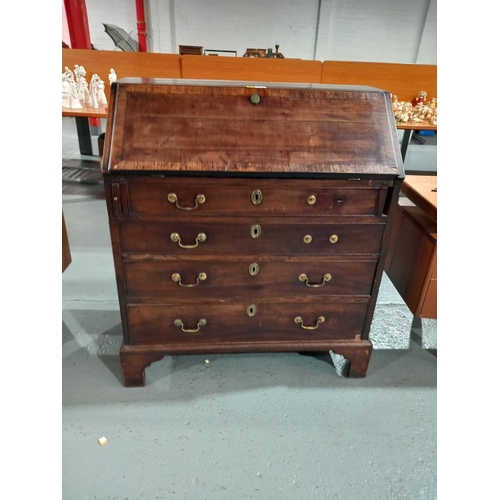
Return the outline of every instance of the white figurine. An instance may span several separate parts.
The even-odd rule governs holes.
[[[62,75],[62,106],[67,108],[71,108],[70,104],[71,94],[71,88],[66,74],[64,72]]]
[[[98,100],[98,86],[96,78],[96,75],[94,74],[91,79],[90,86],[90,106],[93,108],[97,108],[99,107]]]
[[[65,67],[65,73],[69,82],[74,81],[74,75],[72,71],[67,67]]]
[[[98,91],[98,100],[99,104],[107,105],[107,99],[104,91],[105,85],[103,80],[98,77],[98,74],[96,80],[97,81]]]
[[[82,109],[82,106],[78,98],[76,86],[76,82],[68,78],[68,74],[64,73],[62,76],[62,105],[70,109]]]
[[[81,82],[81,88],[79,94],[79,96],[80,100],[81,100],[86,104],[90,104],[90,95],[87,81],[83,78]],[[84,96],[82,97],[80,97],[80,96]]]
[[[78,76],[77,81],[78,95],[79,99],[84,101],[85,103],[86,101],[86,94],[85,90],[87,87],[87,93],[88,91],[88,85],[86,81],[86,71],[84,67],[83,66],[79,66]]]
[[[117,76],[114,69],[112,67],[110,70],[110,74],[108,76],[108,80],[109,78],[110,85],[117,80]]]

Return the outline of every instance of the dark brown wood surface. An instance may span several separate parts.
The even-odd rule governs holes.
[[[124,338],[120,354],[125,385],[143,385],[145,368],[166,354],[203,352],[332,351],[345,355],[352,365],[348,376],[365,376],[371,352],[369,330],[382,274],[393,213],[404,174],[388,94],[376,90],[316,85],[268,84],[265,89],[249,89],[240,82],[138,81],[121,81],[112,92],[103,161],[104,178]],[[248,98],[258,90],[261,102],[253,105]]]
[[[167,355],[188,354],[225,354],[237,352],[299,352],[303,350],[326,351],[332,349],[335,353],[343,355],[350,362],[348,376],[352,378],[360,378],[366,376],[372,351],[372,344],[368,341],[348,341],[344,340],[334,341],[313,340],[299,341],[288,340],[283,342],[278,341],[272,342],[251,343],[235,342],[218,344],[204,341],[195,344],[191,343],[180,343],[168,345],[152,346],[138,346],[122,345],[120,352],[120,360],[123,379],[125,387],[140,387],[146,384],[145,370],[154,362],[159,361]]]
[[[403,170],[394,121],[389,119],[388,110],[391,105],[388,94],[375,90],[306,87],[272,87],[253,89],[237,83],[220,82],[217,86],[202,86],[199,82],[179,84],[176,80],[158,80],[156,85],[145,85],[139,81],[130,80],[116,84],[117,98],[115,108],[109,112],[113,122],[113,138],[107,138],[103,163],[104,170],[143,170],[302,173],[312,172],[402,175]],[[260,101],[257,105],[250,102],[251,95],[258,93]]]
[[[229,179],[198,179],[188,182],[184,179],[167,179],[147,178],[128,184],[129,213],[185,217],[189,218],[207,215],[226,215],[230,206],[232,215],[301,216],[339,216],[382,215],[378,211],[379,206],[380,186],[390,184],[389,182],[371,183],[367,181],[352,182],[292,180],[248,179],[243,183]],[[177,202],[171,202],[168,198],[171,193],[175,195]],[[251,201],[254,191],[258,197],[257,204]],[[196,198],[203,194],[204,202],[199,204]],[[311,205],[310,197],[314,197]]]
[[[298,262],[291,262],[279,257],[272,261],[263,261],[254,255],[251,259],[234,261],[181,260],[166,262],[124,262],[123,266],[127,295],[130,300],[137,298],[166,297],[180,301],[189,302],[195,300],[232,297],[243,297],[253,299],[263,297],[303,296],[358,295],[370,296],[377,260],[339,260],[318,262],[314,260]],[[256,275],[250,274],[251,268],[255,264],[259,267]],[[184,287],[171,278],[177,273],[181,278],[180,282]],[[197,277],[203,272],[207,277],[202,281]],[[307,282],[299,279],[304,273],[307,277]],[[323,279],[325,275],[329,275],[329,281]],[[312,287],[307,285],[323,285]]]
[[[262,300],[226,303],[197,301],[196,305],[179,303],[155,305],[127,305],[131,345],[159,345],[182,343],[196,343],[206,341],[215,343],[232,342],[256,343],[264,341],[292,341],[354,339],[357,335],[361,335],[368,299],[358,302],[342,302],[324,298],[319,302],[310,303],[278,302],[274,303]],[[200,319],[206,319],[207,325],[199,327],[199,332],[184,332],[173,324],[177,318],[183,322],[185,330],[197,330]],[[324,317],[325,321],[314,329],[305,329],[294,321],[296,317],[301,317],[305,327],[315,327],[318,317]],[[255,306],[255,315],[250,317],[247,312],[249,306]]]
[[[277,218],[268,219],[255,217],[237,221],[224,220],[212,218],[194,219],[180,221],[173,218],[161,220],[139,220],[127,219],[120,221],[119,226],[122,253],[164,253],[181,256],[186,254],[199,255],[211,254],[220,256],[247,253],[270,255],[282,254],[287,255],[338,255],[355,254],[378,255],[385,223],[378,222],[361,224],[345,223],[326,224],[324,220],[314,220],[294,222],[291,218],[284,220]],[[193,248],[183,248],[171,239],[173,233],[179,234],[181,245],[197,246]],[[257,225],[262,229],[259,237],[253,238],[252,234]],[[199,234],[207,235],[205,241],[196,243]],[[329,238],[335,234],[339,240],[335,243],[331,243]],[[313,240],[308,244],[304,240],[307,235]]]

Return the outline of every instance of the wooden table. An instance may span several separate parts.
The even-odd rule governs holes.
[[[108,110],[108,104],[104,105],[100,104],[98,108],[93,108],[87,104],[82,104],[83,108],[81,109],[70,109],[62,106],[62,116],[76,117],[89,118],[107,118]]]
[[[82,104],[82,109],[71,109],[62,107],[62,116],[73,117],[75,118],[78,140],[81,155],[93,156],[89,118],[107,118],[108,110],[108,106],[100,104],[98,108],[93,108],[87,104]]]
[[[396,123],[397,129],[404,130],[404,132],[401,144],[401,153],[404,162],[406,156],[407,150],[412,137],[413,131],[418,130],[437,131],[437,126],[433,124],[426,120],[415,122],[411,121],[404,123]]]
[[[385,268],[386,273],[415,317],[437,319],[437,190],[437,176],[410,175],[405,177],[401,191],[407,198],[401,198],[394,217],[390,243]]]
[[[433,221],[437,224],[437,176],[408,175],[403,183],[401,192],[412,202],[418,207]]]

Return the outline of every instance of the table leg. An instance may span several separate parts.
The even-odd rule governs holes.
[[[75,117],[78,138],[80,150],[81,155],[92,155],[92,147],[90,130],[89,121],[87,117]]]
[[[406,155],[409,143],[410,143],[413,131],[413,130],[409,129],[405,129],[404,132],[401,145],[401,151],[403,162],[404,162]]]

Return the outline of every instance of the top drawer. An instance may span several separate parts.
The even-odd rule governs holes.
[[[380,182],[352,180],[326,181],[242,179],[208,179],[184,178],[164,179],[151,178],[134,180],[128,183],[127,193],[128,201],[126,208],[132,214],[176,216],[203,215],[219,215],[231,213],[232,215],[301,216],[374,216],[381,215],[387,191]]]

